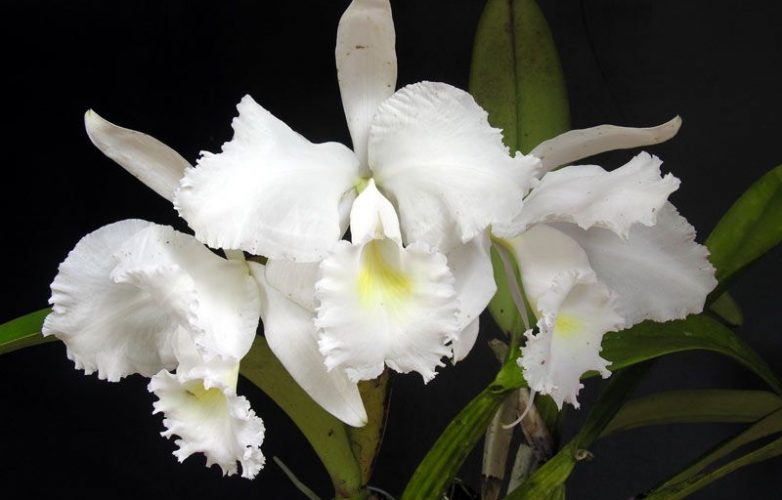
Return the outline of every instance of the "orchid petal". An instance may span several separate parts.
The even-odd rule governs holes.
[[[395,34],[390,4],[389,0],[353,0],[341,18],[337,33],[337,40],[335,52],[338,77],[343,104],[355,152],[365,171],[367,163],[367,145],[371,121],[380,103],[393,94],[396,85],[397,67],[395,48]]]
[[[84,118],[86,131],[90,139],[97,148],[154,191],[169,201],[173,201],[174,193],[186,169],[191,164],[175,151],[151,136],[115,125],[102,118],[92,110],[87,110]]]
[[[401,236],[398,217],[392,204],[380,193],[376,187],[374,179],[370,179],[367,186],[355,200],[351,212],[350,220],[351,240],[353,244],[363,244],[375,239],[389,238],[401,246]]]
[[[451,353],[446,345],[458,332],[456,318],[458,303],[455,299],[453,277],[447,266],[446,257],[417,243],[403,249],[393,240],[383,239],[360,245],[352,245],[344,242],[336,247],[332,255],[321,263],[322,278],[316,285],[316,297],[319,301],[315,323],[320,332],[319,346],[329,370],[343,369],[352,381],[372,379],[380,375],[386,365],[399,372],[418,371],[427,382],[435,376],[435,368],[442,365],[441,358]]]
[[[162,370],[152,378],[148,387],[158,398],[153,413],[165,413],[164,424],[167,430],[162,433],[163,437],[179,436],[175,442],[178,447],[174,454],[180,462],[194,453],[204,453],[207,467],[217,463],[225,476],[237,473],[237,461],[242,467],[242,477],[253,479],[263,466],[265,461],[260,449],[265,433],[263,422],[255,413],[245,397],[236,395],[233,387],[217,386],[208,387],[200,378],[184,378]]]
[[[518,234],[520,228],[515,221],[521,209],[523,196],[532,185],[538,164],[537,159],[519,154],[511,158],[500,131],[489,126],[486,113],[468,93],[443,83],[424,82],[405,87],[381,104],[372,123],[369,141],[369,164],[379,187],[398,208],[404,242],[421,241],[446,253],[458,243],[471,240],[490,226],[500,235]]]
[[[65,343],[68,357],[88,375],[97,371],[99,378],[114,382],[134,372],[150,377],[162,369],[173,369],[176,365],[173,343],[181,323],[178,317],[158,304],[143,290],[129,283],[115,282],[110,275],[117,264],[115,254],[127,240],[153,224],[142,220],[124,220],[101,228],[83,237],[59,267],[59,271],[52,284],[52,311],[43,324],[43,335],[54,335]]]
[[[209,355],[218,355],[238,361],[248,352],[254,339],[260,316],[260,300],[257,287],[245,263],[237,261],[229,261],[214,254],[191,236],[177,231],[168,226],[152,225],[131,237],[118,249],[119,262],[110,275],[115,282],[130,284],[145,292],[150,301],[177,314],[181,325],[192,335],[193,341]]]
[[[337,418],[351,426],[360,427],[366,424],[368,418],[357,385],[349,380],[345,373],[339,370],[327,371],[323,356],[318,349],[317,333],[313,320],[313,313],[289,300],[267,282],[263,266],[250,262],[255,277],[262,291],[262,314],[265,336],[270,348],[293,378],[312,399]]]
[[[701,312],[708,294],[717,284],[714,275],[715,270],[708,260],[708,250],[695,242],[695,230],[676,210],[674,206],[667,202],[657,213],[657,223],[652,226],[635,225],[630,229],[627,239],[622,239],[606,229],[595,227],[585,231],[571,224],[561,223],[552,225],[577,241],[586,253],[593,268],[601,281],[618,294],[616,303],[618,311],[628,322],[629,326],[648,319],[662,322],[685,317],[689,314]]]
[[[655,127],[643,128],[622,127],[611,125],[602,125],[585,129],[572,130],[545,141],[534,148],[530,154],[540,159],[545,172],[603,152],[622,149],[628,149],[657,144],[667,141],[677,134],[681,126],[682,120],[678,115],[669,121]]]
[[[550,395],[561,409],[565,401],[578,407],[577,395],[581,387],[580,378],[587,371],[596,370],[604,377],[611,375],[607,368],[608,362],[600,357],[602,337],[606,332],[623,328],[624,320],[615,310],[615,295],[602,283],[598,281],[585,253],[573,239],[547,225],[537,225],[509,242],[510,247],[518,262],[525,291],[538,317],[539,334],[533,336],[529,331],[519,364],[524,370],[524,375],[533,390]]]
[[[358,160],[348,148],[338,143],[312,144],[295,132],[246,95],[238,105],[239,116],[233,120],[234,138],[224,145],[220,154],[203,153],[195,168],[188,169],[175,198],[175,205],[181,215],[194,230],[198,239],[214,248],[241,249],[256,255],[309,262],[319,260],[342,235],[345,200],[354,196],[354,184],[358,178]]]
[[[243,263],[227,261],[213,254],[190,236],[166,227],[139,220],[127,220],[100,228],[82,239],[61,265],[52,287],[53,312],[45,320],[43,335],[55,335],[66,343],[69,358],[88,374],[97,370],[99,378],[115,381],[134,372],[150,377],[162,369],[172,369],[176,366],[174,341],[184,331],[208,353],[232,358],[237,362],[249,349],[258,322],[259,294]]]
[[[572,222],[585,230],[593,226],[608,228],[625,239],[634,224],[653,225],[656,220],[656,212],[662,208],[670,194],[678,188],[679,180],[669,174],[662,177],[660,171],[661,159],[646,153],[640,153],[623,166],[609,173],[598,166],[571,166],[546,174],[538,185],[525,200],[521,218],[524,227],[539,222]]]

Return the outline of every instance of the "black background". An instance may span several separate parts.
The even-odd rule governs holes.
[[[83,132],[82,115],[89,106],[117,124],[148,132],[193,161],[200,150],[216,151],[231,135],[230,123],[238,101],[246,92],[312,141],[349,141],[337,87],[333,57],[335,28],[347,1],[208,2],[100,1],[5,1],[0,8],[4,84],[2,182],[3,246],[0,322],[44,306],[57,265],[82,235],[112,221],[134,217],[185,227],[168,203],[100,154]],[[773,1],[643,0],[541,0],[561,53],[570,92],[573,128],[609,123],[648,127],[680,113],[685,123],[677,139],[651,149],[684,184],[672,199],[704,239],[723,211],[760,174],[782,161],[781,6]],[[179,466],[171,454],[174,444],[159,437],[161,417],[150,415],[152,400],[141,377],[111,384],[75,372],[61,345],[52,344],[0,357],[0,477],[5,498],[263,498],[300,497],[270,458],[277,455],[324,498],[330,494],[328,479],[304,440],[271,401],[247,383],[239,384],[267,425],[266,467],[255,481],[220,477],[217,469],[207,470],[198,456]],[[389,424],[374,483],[396,495],[446,422],[491,379],[494,363],[484,341],[492,335],[488,318],[479,344],[465,363],[446,369],[425,388],[416,376],[395,376]],[[675,471],[739,427],[725,425],[679,426],[629,432],[594,445],[595,461],[578,466],[569,483],[570,499],[628,498]],[[482,0],[394,0],[400,86],[422,80],[444,81],[466,89],[472,40]],[[782,373],[782,321],[779,314],[780,250],[776,250],[746,274],[733,290],[748,318],[740,333]],[[657,364],[638,393],[673,388],[762,388],[756,377],[731,361],[709,353],[673,355]],[[697,498],[774,498],[782,485],[782,462],[778,459],[740,471],[700,493]],[[632,153],[605,154],[596,161],[609,168],[621,165]],[[479,457],[474,453],[461,476],[477,485]],[[594,396],[596,383],[590,383],[582,398],[587,404]],[[584,417],[573,413],[570,428]]]

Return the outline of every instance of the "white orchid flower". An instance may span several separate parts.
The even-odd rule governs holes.
[[[352,242],[341,242],[320,265],[319,279],[315,285],[315,298],[318,304],[315,325],[319,331],[319,348],[324,355],[327,369],[344,369],[351,381],[374,379],[381,374],[386,365],[399,372],[418,371],[427,382],[435,376],[435,369],[450,352],[446,345],[457,333],[457,304],[454,287],[454,279],[444,255],[421,243],[414,243],[403,248],[398,220],[391,204],[375,187],[373,180],[358,197],[351,212],[351,228]]]
[[[444,255],[421,242],[403,246],[398,218],[392,205],[370,181],[353,204],[350,217],[352,242],[342,241],[319,263],[297,263],[286,260],[269,260],[263,273],[254,272],[265,294],[262,312],[265,335],[271,347],[301,386],[322,406],[351,425],[363,424],[366,418],[355,383],[377,377],[386,366],[401,372],[417,371],[427,381],[432,378],[443,357],[453,356],[457,361],[463,358],[474,344],[478,329],[478,316],[496,291],[489,256],[489,237],[484,234]]]
[[[236,472],[236,462],[241,463],[243,476],[253,477],[264,463],[260,448],[263,437],[263,423],[250,409],[247,400],[235,394],[239,362],[252,345],[259,319],[260,302],[258,289],[245,263],[221,259],[192,237],[167,227],[139,220],[126,220],[102,227],[81,239],[62,264],[52,286],[52,312],[45,320],[42,334],[56,336],[65,343],[69,359],[88,374],[98,371],[99,378],[114,381],[135,373],[152,378],[149,388],[160,398],[154,411],[165,411],[168,430],[164,435],[178,434],[180,449],[174,454],[181,460],[194,452],[205,453],[208,464],[217,463],[227,475]]]
[[[642,152],[625,165],[609,173],[598,166],[571,166],[546,174],[526,199],[521,219],[525,230],[517,236],[502,243],[517,259],[526,296],[537,317],[538,334],[529,333],[519,363],[532,390],[551,396],[560,408],[566,401],[578,407],[577,395],[581,387],[580,376],[593,369],[606,377],[610,375],[608,364],[600,355],[602,337],[607,332],[626,328],[645,320],[665,321],[679,319],[702,310],[706,297],[716,284],[707,249],[695,242],[695,230],[666,199],[679,187],[679,180],[669,174],[661,177],[659,158]]]
[[[188,168],[175,197],[175,205],[198,239],[215,248],[238,249],[269,258],[313,262],[324,259],[344,234],[353,199],[371,177],[399,213],[401,238],[404,243],[421,242],[445,252],[482,234],[491,225],[496,234],[509,236],[519,231],[515,220],[521,208],[521,200],[530,187],[539,161],[520,154],[512,158],[502,142],[501,132],[488,124],[487,114],[468,93],[443,83],[421,82],[396,91],[395,36],[389,0],[354,0],[342,17],[337,34],[336,61],[343,104],[353,143],[353,151],[338,143],[312,144],[247,96],[238,105],[239,116],[233,122],[234,136],[218,154],[204,153],[194,168]]]

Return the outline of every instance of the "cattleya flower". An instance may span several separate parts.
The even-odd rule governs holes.
[[[602,333],[648,318],[666,320],[698,309],[713,281],[703,248],[693,244],[690,226],[664,201],[678,183],[669,176],[659,180],[659,161],[644,155],[611,174],[597,167],[569,167],[537,177],[549,170],[599,152],[660,142],[677,133],[679,119],[649,130],[605,126],[570,132],[539,145],[530,155],[511,154],[484,111],[468,93],[443,83],[421,82],[396,91],[395,34],[388,0],[353,0],[339,23],[336,48],[338,78],[353,149],[336,143],[312,144],[247,96],[239,102],[233,137],[218,154],[203,153],[195,166],[153,137],[113,125],[89,110],[84,119],[89,137],[100,150],[173,204],[194,231],[195,238],[149,222],[130,220],[108,225],[84,237],[61,266],[52,288],[52,310],[43,332],[63,339],[76,366],[113,382],[134,372],[150,378],[149,388],[158,398],[153,411],[164,413],[165,436],[178,436],[176,456],[181,460],[198,451],[226,473],[253,477],[263,465],[263,424],[236,389],[240,361],[251,347],[260,316],[268,345],[294,379],[318,404],[350,426],[362,426],[368,420],[356,382],[376,377],[387,367],[400,372],[416,371],[428,382],[446,357],[463,360],[477,339],[479,316],[495,292],[489,249],[490,235],[514,253],[521,267],[525,293],[538,317],[539,334],[529,336],[521,363],[532,388],[574,404],[580,375],[591,368],[608,373],[598,353]],[[224,251],[228,260],[212,253],[204,244]],[[267,259],[245,260],[244,252]],[[350,227],[350,241],[341,240]]]
[[[708,250],[694,241],[695,231],[666,198],[679,187],[679,180],[669,174],[661,177],[659,158],[642,152],[625,165],[609,173],[598,166],[570,166],[546,174],[525,200],[522,218],[525,231],[504,243],[517,259],[526,296],[536,315],[539,332],[533,336],[529,331],[519,363],[531,388],[540,393],[549,394],[560,408],[566,401],[578,407],[576,396],[581,387],[580,378],[586,371],[594,370],[609,377],[608,362],[599,356],[603,336],[606,332],[624,329],[645,320],[665,321],[679,319],[702,310],[707,295],[716,285],[713,268],[707,259]]]
[[[101,228],[83,237],[62,264],[52,286],[52,313],[44,320],[43,335],[55,335],[65,342],[69,359],[88,374],[98,371],[98,378],[114,381],[135,373],[152,378],[148,388],[159,398],[154,410],[165,413],[166,437],[176,433],[179,449],[174,453],[181,461],[194,452],[205,453],[208,464],[217,463],[226,474],[234,474],[238,460],[244,477],[255,476],[265,462],[260,447],[264,433],[263,423],[250,408],[248,401],[236,393],[239,362],[252,345],[258,323],[260,302],[258,289],[245,263],[226,260],[214,254],[192,237],[167,227],[140,220],[124,220]]]
[[[474,344],[478,329],[478,317],[495,291],[490,265],[488,227],[510,236],[538,161],[521,155],[511,158],[498,130],[489,126],[486,114],[467,93],[445,84],[424,82],[395,91],[396,71],[393,22],[388,1],[356,0],[345,13],[338,29],[336,56],[342,96],[355,151],[335,143],[311,144],[246,96],[238,106],[239,116],[234,122],[235,135],[219,155],[205,153],[194,168],[158,141],[139,133],[116,127],[90,112],[85,120],[93,143],[174,204],[202,242],[230,251],[242,250],[269,258],[266,267],[252,265],[262,290],[264,333],[271,348],[296,381],[323,407],[350,425],[363,425],[367,419],[355,382],[378,375],[384,364],[400,371],[418,370],[428,381],[444,355],[462,359]],[[429,318],[428,312],[404,319],[398,302],[384,302],[374,317],[356,315],[352,323],[339,325],[331,321],[337,316],[321,300],[339,309],[352,286],[351,274],[329,275],[330,265],[351,252],[362,255],[363,296],[376,296],[393,275],[410,286],[402,287],[404,304],[414,304],[424,291],[428,270],[411,257],[394,263],[393,244],[401,248],[401,255],[438,254],[448,265],[439,273],[448,284],[448,327],[426,328],[410,318]],[[362,223],[370,234],[375,232],[373,203],[352,203],[361,191],[382,198],[399,234],[364,246],[355,239]],[[388,342],[372,343],[378,350],[371,354],[349,346],[361,334],[369,341],[380,323],[389,321]],[[340,242],[352,212],[354,244],[350,249]],[[429,337],[418,339],[419,328],[427,329]],[[485,192],[497,193],[487,201]]]
[[[488,125],[487,114],[467,92],[443,83],[420,82],[395,91],[396,77],[395,35],[389,0],[357,0],[351,3],[340,22],[337,35],[336,60],[340,89],[354,150],[337,143],[312,144],[247,96],[238,104],[239,116],[233,121],[234,137],[216,154],[205,153],[182,179],[174,201],[180,214],[194,230],[197,238],[214,248],[237,249],[274,259],[313,263],[327,257],[344,233],[355,195],[372,178],[399,214],[401,238],[404,243],[421,242],[446,252],[483,234],[490,225],[499,237],[517,234],[521,200],[531,186],[539,163],[535,158],[509,154],[499,130]]]
[[[376,188],[371,179],[353,205],[350,216],[351,242],[343,241],[317,266],[270,260],[265,278],[314,313],[309,329],[320,331],[318,343],[328,370],[343,369],[352,381],[372,379],[380,375],[386,365],[400,372],[417,371],[428,381],[435,376],[434,368],[442,365],[441,358],[452,355],[446,344],[453,340],[456,360],[461,359],[474,343],[478,328],[478,315],[485,307],[495,290],[488,253],[489,240],[483,236],[444,254],[421,242],[403,245],[398,218],[392,205]],[[284,276],[301,276],[294,287],[287,285]],[[264,317],[266,328],[273,326]],[[488,257],[475,259],[475,255]]]

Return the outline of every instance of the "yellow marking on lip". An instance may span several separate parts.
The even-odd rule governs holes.
[[[554,326],[554,334],[568,338],[578,334],[582,327],[582,321],[568,314],[558,314]]]
[[[224,406],[226,403],[226,398],[224,393],[217,387],[206,389],[200,381],[199,382],[188,384],[186,387],[187,394],[197,399],[200,405],[208,407],[218,408]]]
[[[363,250],[357,282],[358,293],[362,303],[368,307],[391,305],[398,304],[410,295],[412,291],[412,283],[409,277],[386,260],[383,250],[382,245],[391,243],[396,244],[388,240],[376,240],[368,243]]]

